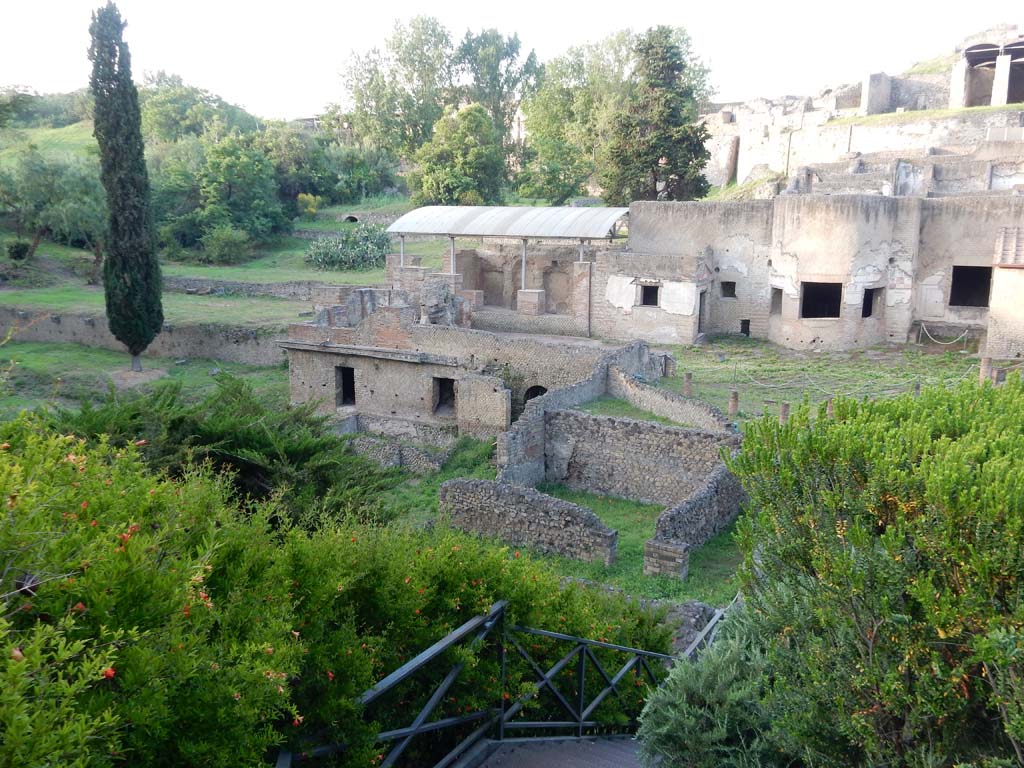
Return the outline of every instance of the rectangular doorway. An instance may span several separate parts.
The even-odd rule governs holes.
[[[454,416],[456,403],[455,390],[455,380],[450,378],[438,377],[433,377],[433,411],[435,415],[444,416]]]
[[[337,366],[335,370],[336,372],[336,407],[355,405],[356,400],[354,374],[354,368],[347,366]]]

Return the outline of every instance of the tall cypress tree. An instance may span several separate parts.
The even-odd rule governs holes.
[[[101,179],[107,195],[109,212],[109,237],[103,277],[108,325],[114,336],[125,344],[132,356],[132,371],[141,371],[140,356],[162,327],[161,276],[157,258],[150,202],[150,188],[145,161],[137,90],[132,80],[129,49],[121,37],[125,24],[112,1],[92,15],[89,58],[93,65],[90,86],[95,99],[94,116],[94,133],[100,149]]]

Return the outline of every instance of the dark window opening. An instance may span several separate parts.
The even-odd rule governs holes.
[[[839,318],[842,294],[842,283],[835,283],[802,282],[801,313],[801,318]]]
[[[750,319],[740,319],[740,334],[750,337]]]
[[[543,395],[547,393],[547,389],[545,387],[538,385],[529,387],[525,392],[524,397],[524,403],[530,400]]]
[[[356,401],[354,374],[354,368],[346,366],[338,366],[336,369],[336,406],[340,407],[343,406],[354,405]]]
[[[721,296],[725,298],[736,298],[736,282],[732,281],[723,281],[721,284]]]
[[[780,315],[782,311],[783,290],[779,288],[771,288],[771,294],[770,315]]]
[[[882,288],[869,288],[864,291],[862,307],[862,318],[869,318],[875,316],[877,308],[880,308],[881,304]]]
[[[433,381],[434,385],[434,395],[433,397],[434,405],[433,413],[443,415],[453,415],[455,412],[455,379],[434,377]]]
[[[988,307],[992,273],[992,267],[952,266],[952,282],[949,301],[949,306]]]
[[[642,285],[641,290],[640,304],[643,306],[659,306],[659,296],[660,286]]]

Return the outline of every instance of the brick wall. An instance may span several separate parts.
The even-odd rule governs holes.
[[[451,450],[430,450],[404,442],[370,434],[358,434],[348,442],[354,453],[370,459],[384,468],[403,468],[415,475],[424,475],[439,471],[450,454]]]
[[[617,532],[604,525],[592,511],[578,505],[543,494],[531,488],[523,488],[492,481],[457,479],[444,483],[440,490],[440,511],[449,515],[451,524],[455,527],[485,536],[495,536],[512,545],[527,546],[548,553],[589,561],[598,561],[610,566],[616,560]]]

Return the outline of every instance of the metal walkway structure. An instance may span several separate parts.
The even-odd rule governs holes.
[[[427,768],[418,745],[429,744],[427,752],[433,755],[448,751],[433,763],[434,768],[531,768],[550,765],[559,768],[632,768],[639,765],[634,735],[646,685],[657,685],[678,657],[506,622],[507,600],[495,603],[487,613],[472,618],[364,692],[359,701],[367,718],[373,718],[384,704],[397,702],[415,714],[408,725],[380,732],[376,737],[383,756],[378,768],[406,765]],[[495,701],[475,711],[445,709],[447,705],[467,693],[454,687],[469,665],[467,651],[475,654],[474,667],[487,659],[492,666]],[[298,752],[281,751],[275,768],[286,768],[344,751],[344,744],[328,743],[307,746]],[[680,658],[691,659],[710,642],[725,611],[720,609]],[[533,684],[509,693],[519,676],[507,677],[512,664]],[[403,698],[411,688],[422,692],[427,701],[414,706]],[[601,705],[615,701],[614,710]]]

